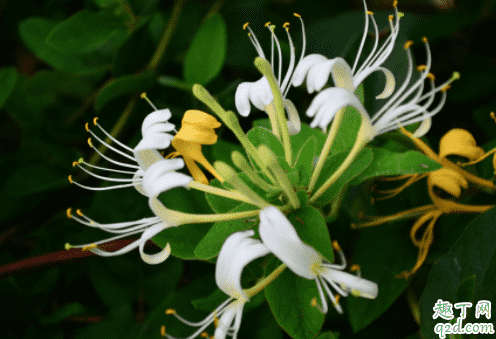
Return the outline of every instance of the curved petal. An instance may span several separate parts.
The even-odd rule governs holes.
[[[333,95],[332,88],[327,88],[315,96],[306,112],[306,115],[310,117],[314,117],[315,115],[326,102],[332,99]]]
[[[250,99],[253,105],[260,110],[264,110],[265,106],[269,105],[274,99],[268,81],[266,77],[262,77],[262,78],[252,84],[250,90]]]
[[[146,135],[146,131],[152,126],[156,124],[166,123],[171,117],[171,113],[169,109],[161,109],[163,110],[158,110],[151,113],[147,115],[143,121],[142,126],[142,135],[144,136]],[[171,125],[173,127],[167,131],[171,131],[174,129],[174,125],[169,123],[168,122],[169,129]]]
[[[431,117],[427,117],[426,119],[422,121],[418,128],[416,130],[412,135],[413,138],[419,138],[423,136],[430,130],[432,123],[432,119]]]
[[[151,255],[144,253],[144,247],[146,242],[157,234],[161,232],[167,228],[166,223],[161,223],[150,227],[144,231],[140,239],[139,250],[141,257],[143,261],[149,264],[157,264],[161,263],[166,260],[169,256],[171,252],[171,248],[168,242],[163,250],[158,253]]]
[[[140,167],[142,169],[146,171],[149,167],[155,163],[164,159],[162,155],[155,149],[152,147],[144,146],[143,149],[139,150],[134,149],[134,156],[136,161]]]
[[[350,67],[349,66],[344,59],[338,57],[324,62],[320,64],[313,66],[310,70],[307,77],[307,85],[309,93],[311,93],[315,90],[320,91],[328,81],[329,74],[331,74],[336,87],[342,87],[354,92],[355,88],[353,85],[353,79]]]
[[[138,143],[139,144],[135,147],[134,152],[141,151],[149,149],[164,149],[169,147],[172,140],[175,137],[167,133],[157,132],[158,133],[148,134]]]
[[[232,330],[233,330],[237,333],[239,329],[241,322],[242,311],[244,307],[245,302],[238,300],[232,302],[227,308],[221,316],[217,327],[215,330],[213,337],[216,339],[225,339],[226,335]],[[235,325],[231,326],[235,317],[236,317]]]
[[[225,293],[234,298],[239,299],[249,300],[242,288],[241,283],[241,275],[243,270],[246,265],[255,259],[266,255],[270,252],[268,248],[258,240],[250,238],[254,235],[253,229],[245,232],[238,232],[233,234],[225,240],[218,257],[216,265],[215,277],[218,287]]]
[[[377,283],[364,279],[352,274],[345,272],[328,268],[325,268],[321,274],[326,280],[330,282],[332,281],[340,284],[341,288],[349,292],[355,296],[359,296],[371,299],[375,299],[378,294],[378,287]]]
[[[324,62],[328,60],[325,56],[318,54],[311,54],[304,57],[298,64],[294,72],[292,82],[295,87],[301,85],[304,81],[309,71],[313,66]]]
[[[284,99],[284,103],[288,116],[287,127],[288,125],[288,131],[290,135],[295,135],[299,133],[301,129],[301,120],[300,120],[298,112],[294,104],[291,100],[287,99]]]
[[[146,193],[148,197],[156,197],[161,193],[176,187],[186,187],[193,179],[193,178],[184,174],[175,172],[174,171],[184,167],[184,161],[179,158],[175,159],[165,159],[155,163],[145,172],[143,179],[143,189]]]
[[[253,83],[249,82],[242,82],[237,88],[235,94],[235,102],[236,108],[241,116],[246,117],[248,116],[251,110],[251,108],[249,99],[251,84]]]
[[[272,205],[261,210],[260,215],[260,221],[259,232],[263,242],[276,257],[277,257],[285,264],[296,274],[307,279],[314,279],[317,275],[311,268],[322,262],[322,256],[314,249],[310,246],[304,244],[298,236],[294,228],[285,215]]]
[[[139,193],[146,196],[146,192],[144,191],[142,181],[144,173],[145,172],[141,169],[138,169],[133,176],[133,181],[137,182],[134,185],[134,186]]]
[[[353,84],[356,89],[364,80],[367,77],[373,72],[377,71],[381,71],[385,76],[385,80],[386,82],[382,93],[376,96],[376,99],[384,99],[390,97],[393,92],[395,88],[395,78],[393,74],[389,69],[382,67],[378,67],[376,68],[372,68],[370,72],[362,72],[357,75],[353,80]]]

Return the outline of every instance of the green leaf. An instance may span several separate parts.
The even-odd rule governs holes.
[[[476,276],[475,274],[466,278],[461,282],[457,288],[456,293],[456,299],[454,299],[458,302],[465,302],[472,301],[476,285]]]
[[[328,229],[324,218],[319,210],[311,206],[307,206],[292,212],[287,215],[288,220],[292,223],[302,241],[311,246],[325,257],[330,263],[334,262],[334,254]]]
[[[321,130],[317,128],[313,129],[306,124],[302,122],[300,131],[298,134],[290,136],[291,145],[293,153],[293,158],[295,159],[306,142],[313,136],[316,140],[316,155],[320,154],[325,143],[326,137]]]
[[[329,332],[324,332],[317,336],[316,339],[339,339],[339,333],[328,331]]]
[[[316,154],[316,139],[313,135],[312,137],[308,139],[301,149],[296,159],[294,168],[298,170],[299,178],[299,185],[306,187],[308,186],[312,172],[314,168],[314,161]]]
[[[319,295],[315,281],[302,278],[296,275],[288,269],[285,269],[272,283],[265,288],[265,294],[271,310],[277,322],[292,338],[303,339],[312,339],[319,333],[324,321],[325,315],[316,308],[311,305],[311,300]],[[280,261],[274,257],[268,263],[265,268],[266,276],[273,271],[280,265]]]
[[[125,0],[92,0],[94,3],[103,8],[108,7],[109,7],[120,4],[125,2]]]
[[[412,268],[417,256],[417,249],[412,245],[406,229],[400,226],[407,224],[403,222],[390,225],[383,225],[368,229],[363,229],[359,239],[354,246],[355,252],[353,263],[360,265],[362,277],[378,284],[379,290],[378,297],[373,300],[350,296],[347,299],[349,318],[353,331],[358,332],[370,324],[390,308],[393,303],[403,292],[408,285],[408,281],[396,278],[395,275]]]
[[[192,83],[197,83],[202,85],[206,85],[214,79],[220,71],[224,63],[227,45],[227,39],[226,26],[223,17],[218,13],[208,19],[200,28],[197,32],[189,48],[185,58],[184,67],[184,77],[187,82]]]
[[[79,315],[85,311],[85,307],[81,304],[77,302],[72,302],[61,307],[54,311],[51,315],[42,317],[38,320],[40,324],[46,325],[59,323],[61,321],[70,316]]]
[[[216,257],[219,253],[223,244],[228,237],[235,232],[244,231],[251,229],[255,229],[258,224],[258,218],[253,217],[254,220],[248,219],[244,219],[228,220],[215,223],[204,237],[198,244],[194,252],[195,256],[200,259],[210,259]],[[243,203],[230,211],[230,213],[254,210],[257,207],[244,203]]]
[[[143,92],[151,86],[153,85],[155,75],[151,73],[149,74],[145,74],[129,75],[114,79],[109,83],[98,93],[94,106],[96,111],[99,112],[110,102],[118,97],[134,93],[135,95]]]
[[[355,143],[358,131],[360,127],[361,121],[361,117],[359,113],[355,108],[351,107],[347,107],[344,114],[335,139],[332,145],[330,153],[331,154],[339,153],[340,152],[351,149]]]
[[[345,185],[365,170],[373,161],[373,151],[369,148],[364,148],[358,155],[349,167],[344,172],[316,201],[317,204],[323,206],[327,204],[339,194]],[[347,151],[329,156],[325,163],[315,187],[318,188],[325,182],[332,173],[334,173],[348,155]]]
[[[494,283],[496,276],[496,230],[496,209],[492,208],[479,216],[467,225],[462,235],[452,248],[435,263],[431,270],[424,290],[420,299],[421,327],[422,336],[426,338],[439,338],[434,332],[434,325],[439,322],[439,319],[433,319],[433,308],[438,299],[452,303],[457,302],[457,297],[468,297],[471,284],[475,286],[472,299],[473,305],[468,314],[466,322],[475,323],[488,322],[484,314],[480,319],[475,319],[475,310],[478,300],[496,301],[496,287]],[[472,280],[475,275],[475,284]],[[471,300],[459,300],[466,302]]]
[[[13,90],[17,81],[18,76],[16,71],[14,67],[10,67],[6,68],[0,69],[0,109],[2,108],[5,102]]]
[[[193,84],[176,77],[168,76],[162,76],[158,78],[158,83],[165,87],[174,88],[182,90],[189,92],[191,92],[193,85]]]
[[[82,74],[93,74],[105,70],[108,65],[103,59],[92,54],[75,56],[59,52],[53,49],[46,41],[48,35],[57,24],[56,22],[45,18],[33,17],[22,21],[19,25],[19,29],[20,35],[25,45],[39,58],[56,69],[61,71]]]
[[[121,19],[106,11],[97,13],[85,10],[82,10],[56,25],[46,38],[47,44],[56,51],[71,54],[83,54],[94,51],[98,49],[111,40],[115,40],[122,42],[126,35],[123,24]]]
[[[398,153],[379,148],[372,148],[373,152],[373,161],[361,174],[350,183],[352,185],[356,185],[370,178],[381,176],[390,176],[408,174],[421,174],[435,171],[443,167],[441,165],[418,151],[409,151],[402,153]]]
[[[243,203],[236,200],[231,199],[212,194],[205,193],[206,199],[212,209],[216,213],[226,213]],[[225,189],[218,179],[215,179],[210,182],[211,186],[219,188]]]
[[[257,148],[261,145],[265,145],[274,152],[276,156],[285,157],[284,147],[276,136],[269,130],[265,128],[261,127],[255,127],[248,131],[247,136],[253,145]]]
[[[66,175],[55,168],[44,163],[39,163],[18,168],[8,179],[5,187],[8,194],[15,197],[20,197],[51,190],[59,189],[68,186],[69,182]]]

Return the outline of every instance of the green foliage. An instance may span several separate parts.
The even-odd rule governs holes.
[[[0,109],[2,108],[5,102],[13,90],[17,81],[17,77],[18,77],[17,73],[15,69],[11,67],[8,68],[0,69]]]

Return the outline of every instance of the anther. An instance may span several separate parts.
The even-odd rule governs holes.
[[[91,141],[91,138],[88,138],[88,143],[90,147],[94,147]]]
[[[73,168],[74,167],[80,163],[78,161],[74,161],[72,164]]]
[[[389,15],[388,18],[389,21],[393,21],[394,17],[393,15]]]
[[[214,322],[214,327],[216,327],[216,329],[219,325],[219,318],[215,315],[214,314],[214,319],[213,324]]]
[[[355,223],[351,223],[350,227],[352,228],[350,229],[357,229],[357,225]]]
[[[417,71],[424,71],[426,69],[426,65],[421,65],[417,66]]]
[[[333,248],[338,252],[342,252],[342,250],[339,245],[337,241],[338,240],[334,240],[332,243]]]
[[[249,23],[250,22],[246,22],[243,26],[243,30],[244,30],[248,27]]]
[[[175,309],[167,309],[165,312],[166,315],[176,314],[177,313]]]
[[[336,305],[340,303],[339,302],[341,295],[337,294],[335,296],[335,302],[333,302],[335,306]]]
[[[443,92],[445,92],[452,87],[451,86],[450,84],[446,84],[446,85],[442,87],[440,91]]]
[[[350,267],[350,271],[352,272],[356,271],[360,271],[361,269],[359,265],[358,264],[354,264]]]
[[[77,209],[76,212],[79,216],[83,217],[83,214],[81,210],[79,209]]]
[[[72,176],[73,175],[69,175],[68,178],[69,182],[72,184],[73,183]]]
[[[294,16],[300,18],[301,18],[301,15],[297,13],[294,13]]]
[[[433,81],[435,81],[435,77],[433,73],[429,73],[425,76],[428,78],[432,80]]]
[[[166,335],[166,329],[165,325],[162,325],[160,329],[160,333],[162,337],[165,337]]]
[[[88,122],[86,122],[85,127],[86,131],[89,132],[89,126]]]
[[[451,79],[452,81],[460,79],[460,73],[456,71],[454,72],[453,73]]]
[[[87,251],[95,248],[98,246],[95,244],[90,244],[92,245],[84,246],[81,250],[83,251]]]
[[[290,23],[289,22],[285,22],[283,25],[284,28],[288,31],[289,31],[289,27]]]
[[[365,12],[369,15],[373,15],[375,14],[371,11],[370,11]]]
[[[66,214],[69,219],[73,218],[72,217],[71,213],[72,209],[73,208],[69,208],[66,210]]]
[[[266,22],[264,26],[267,27],[271,24],[270,20],[269,22]]]
[[[69,250],[72,249],[72,245],[71,245],[68,243],[67,242],[64,246],[65,250]]]
[[[315,297],[313,298],[312,299],[310,303],[311,306],[316,308],[317,309],[322,313],[325,313],[321,306],[318,303],[316,298]]]
[[[426,43],[428,42],[428,39],[425,37],[423,37],[422,40],[425,44]]]
[[[405,49],[409,49],[413,43],[413,42],[412,40],[408,40],[408,42],[407,40],[404,46]]]
[[[95,117],[93,120],[93,123],[96,127],[97,123],[98,117]]]
[[[209,336],[207,332],[202,332],[200,335],[200,337],[204,338],[208,338]]]
[[[398,1],[396,0],[393,2],[393,7],[396,8],[398,3]]]
[[[491,112],[490,115],[490,116],[496,123],[496,116],[494,112]]]
[[[251,33],[248,33],[248,36],[251,37]]]

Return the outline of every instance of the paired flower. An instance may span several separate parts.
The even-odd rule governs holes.
[[[296,61],[295,48],[289,32],[289,24],[287,21],[283,26],[286,31],[290,47],[290,59],[289,66],[283,79],[282,76],[282,55],[280,43],[274,31],[275,27],[269,22],[264,25],[271,31],[271,68],[274,75],[276,74],[274,60],[274,43],[277,47],[278,53],[278,76],[276,77],[277,85],[282,97],[284,106],[288,115],[288,119],[287,123],[289,134],[293,135],[298,133],[301,128],[301,124],[299,116],[295,106],[286,96],[291,84],[294,74]],[[235,103],[239,114],[245,117],[249,115],[251,109],[250,103],[260,110],[266,111],[272,121],[275,108],[274,97],[267,78],[264,76],[256,82],[243,82],[237,88],[235,95]],[[242,28],[250,30],[248,35],[260,58],[267,60],[260,44],[254,33],[247,22]],[[302,25],[303,41],[302,51],[299,63],[302,61],[305,51],[305,47],[306,43],[304,25],[300,15],[295,13],[294,15],[299,18]]]
[[[346,268],[346,262],[343,251],[339,247],[336,241],[333,245],[340,257],[341,261],[341,265],[327,263],[324,257],[312,247],[302,242],[294,228],[286,217],[275,206],[268,206],[260,212],[260,223],[259,232],[264,245],[296,274],[301,277],[315,280],[323,307],[321,309],[322,313],[327,313],[328,307],[326,299],[322,288],[323,286],[336,309],[339,313],[343,313],[341,306],[339,304],[339,297],[334,296],[328,284],[334,288],[340,295],[346,297],[350,293],[355,296],[360,296],[371,299],[376,298],[378,293],[378,287],[376,283],[342,271]],[[312,300],[312,305],[318,307],[315,300]]]
[[[191,322],[179,316],[175,310],[171,309],[166,310],[166,314],[171,314],[184,323],[190,326],[200,328],[186,339],[192,339],[199,335],[203,337],[209,337],[204,330],[213,322],[216,328],[213,337],[217,339],[223,339],[228,335],[236,338],[240,328],[244,306],[249,301],[250,295],[241,287],[241,277],[242,271],[247,264],[252,261],[269,253],[269,251],[260,241],[251,238],[254,234],[253,230],[235,233],[225,240],[217,259],[215,275],[216,283],[220,289],[230,297],[220,305],[208,316],[203,321],[197,322]],[[164,334],[169,339],[176,339],[172,335]]]

